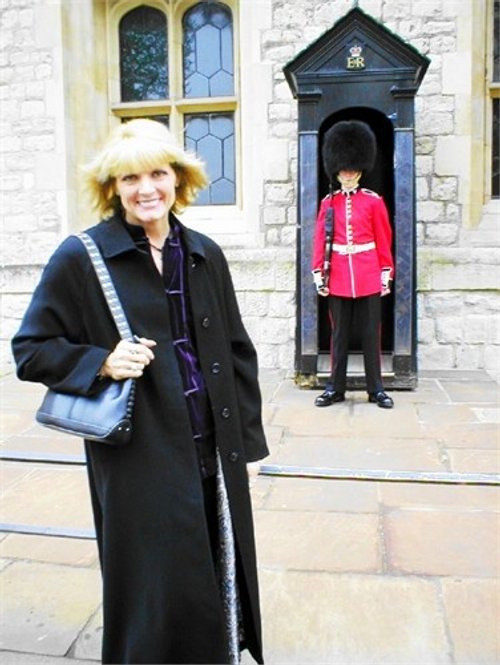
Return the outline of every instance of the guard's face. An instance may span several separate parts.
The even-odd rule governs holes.
[[[129,223],[143,225],[168,220],[168,214],[175,201],[177,179],[175,171],[170,165],[166,164],[160,168],[146,172],[125,174],[116,178],[116,190],[124,210],[126,219]]]
[[[361,171],[347,170],[341,170],[338,174],[337,178],[340,183],[344,189],[348,190],[352,189],[356,187],[362,175]]]

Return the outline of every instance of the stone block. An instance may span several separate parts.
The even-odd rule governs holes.
[[[471,663],[500,663],[500,633],[498,629],[498,622],[500,618],[500,585],[498,580],[466,579],[446,579],[441,582],[444,603],[455,661],[458,665],[465,665]]]
[[[78,529],[93,532],[93,523],[88,485],[85,468],[75,468],[52,465],[48,467],[41,464],[22,463],[23,470],[30,473],[21,475],[4,491],[2,499],[2,520],[8,523]],[[2,467],[14,465],[19,464],[3,462]],[[33,415],[29,414],[26,421],[31,422]]]
[[[9,559],[21,559],[49,563],[85,567],[95,566],[98,561],[98,555],[96,541],[19,534],[11,533],[0,544],[0,556]]]
[[[436,341],[441,344],[448,344],[461,342],[463,335],[463,319],[459,316],[454,316],[446,317],[442,316],[437,318],[435,322],[436,330]]]
[[[493,341],[493,337],[495,334],[495,319],[488,316],[472,315],[467,315],[464,321],[464,341],[467,343],[477,343],[481,342],[486,343]]]
[[[384,529],[388,564],[391,571],[408,574],[494,578],[500,574],[500,559],[498,555],[500,544],[500,517],[499,513],[439,510],[424,511],[408,510],[394,510],[384,515]]]
[[[430,242],[436,245],[442,245],[446,246],[455,244],[459,235],[459,230],[457,224],[446,224],[442,222],[438,224],[426,224],[425,233],[426,241]]]
[[[429,344],[436,340],[436,333],[435,329],[436,323],[432,318],[419,319],[417,326],[418,336],[418,343]]]
[[[452,369],[455,365],[453,347],[435,344],[423,344],[418,347],[418,361],[420,369]]]
[[[21,103],[21,118],[42,117],[45,113],[45,105],[43,101],[32,100],[28,100]]]
[[[451,471],[458,473],[478,473],[483,474],[487,473],[500,474],[500,450],[484,450],[480,451],[474,450],[448,450],[448,456],[450,461]],[[500,549],[496,552],[500,557]]]
[[[457,195],[457,179],[454,177],[435,177],[432,179],[431,192],[431,196],[433,200],[450,201],[455,200]]]
[[[285,181],[289,179],[288,141],[280,139],[269,139],[266,144],[266,148],[263,169],[264,179],[273,181]]]
[[[453,115],[447,112],[438,112],[430,111],[427,113],[422,114],[419,118],[418,127],[418,131],[431,136],[440,136],[450,134],[454,131],[454,122]]]
[[[470,53],[466,52],[456,52],[452,53],[447,53],[443,54],[442,87],[443,94],[470,94],[471,90],[471,62]],[[429,28],[426,24],[426,30]]]
[[[469,167],[469,160],[465,157],[470,154],[471,149],[470,138],[466,136],[455,136],[438,136],[436,140],[435,163],[435,171],[438,176],[449,176],[458,175],[462,177],[468,177],[467,171]],[[458,75],[463,76],[463,73],[458,72]]]
[[[339,421],[337,415],[333,424],[323,426],[323,434],[286,434],[278,452],[278,463],[284,465],[333,469],[353,469],[362,470],[441,471],[446,470],[441,458],[438,443],[426,439],[417,439],[406,437],[398,437],[395,428],[388,436],[373,434],[371,438],[369,434],[352,436],[352,425],[349,433],[342,422],[337,428]],[[272,421],[273,426],[279,425],[280,419],[275,417]],[[295,431],[293,420],[290,415],[291,427]],[[403,406],[397,405],[398,409],[406,411]],[[403,427],[400,422],[400,431],[404,432]],[[333,417],[330,412],[330,424]]]
[[[378,530],[378,515],[332,513],[272,511],[262,510],[255,515],[256,540],[260,567],[282,570],[300,570],[340,572],[381,572],[381,549]]]
[[[429,201],[420,201],[417,206],[417,217],[420,222],[437,222],[442,220],[444,216],[444,207],[443,203],[439,202]]]
[[[462,343],[456,347],[456,361],[457,367],[465,370],[469,369],[470,370],[480,369],[484,367],[484,350],[483,345],[467,345],[462,342]]]
[[[341,481],[314,479],[286,478],[277,478],[269,492],[265,505],[266,510],[279,511],[308,511],[320,513],[330,512],[374,514],[378,512],[378,496],[376,483],[362,483],[355,481]]]
[[[445,627],[436,586],[430,581],[415,579],[400,579],[369,575],[355,575],[345,576],[265,569],[260,572],[266,662],[302,665],[308,663],[335,665],[357,664],[362,665],[420,665],[424,663],[443,664],[450,662]]]
[[[102,607],[100,607],[90,619],[75,643],[73,651],[76,658],[80,658],[86,661],[92,660],[101,661],[102,640],[103,628],[103,622]]]
[[[497,488],[492,486],[435,485],[412,483],[401,483],[378,483],[378,490],[381,503],[385,508],[415,510],[430,510],[457,511],[455,512],[478,510],[493,512],[500,512],[500,496]]]
[[[65,656],[69,649],[99,605],[101,585],[100,573],[96,570],[30,562],[18,561],[2,571],[0,576],[2,588],[2,597],[1,630],[3,649],[31,653]]]
[[[265,198],[267,203],[274,204],[280,203],[289,204],[293,201],[294,193],[293,186],[290,184],[267,184],[265,190]]]
[[[263,218],[264,224],[269,225],[281,225],[286,223],[286,219],[285,217],[286,211],[283,207],[277,206],[264,206],[263,211]]]
[[[291,319],[295,319],[296,307],[295,298],[295,294],[292,292],[283,291],[283,292],[274,291],[269,294],[269,311],[268,309],[269,316],[276,317],[282,317]]]

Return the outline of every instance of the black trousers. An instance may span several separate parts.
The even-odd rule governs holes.
[[[358,298],[346,298],[335,296],[329,296],[328,301],[331,330],[331,376],[326,386],[327,389],[342,392],[346,391],[346,377],[350,335],[354,318],[359,323],[361,330],[361,339],[367,390],[368,393],[373,393],[383,390],[381,375],[380,345],[381,333],[381,310],[380,295],[377,294]]]

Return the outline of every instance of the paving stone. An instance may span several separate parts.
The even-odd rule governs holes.
[[[295,405],[290,404],[276,407],[275,413],[271,423],[274,426],[286,427],[286,431],[294,435],[320,435],[335,434],[335,436],[347,436],[352,429],[351,425],[350,406],[344,402],[330,407],[319,409],[312,404],[306,408],[299,408]]]
[[[52,432],[45,428],[39,425],[35,425],[21,435],[14,435],[7,438],[2,445],[2,449],[22,453],[45,453],[67,455],[84,455],[83,441],[79,438],[54,431]]]
[[[2,598],[1,631],[3,649],[41,654],[65,655],[90,617],[98,607],[101,587],[100,574],[97,570],[28,562],[16,562],[1,572]]]
[[[453,645],[454,662],[458,665],[484,664],[488,663],[492,665],[500,662],[500,580],[464,579],[446,579],[442,581],[443,601],[446,611],[448,627]]]
[[[483,403],[498,404],[499,400],[499,392],[498,383],[491,381],[487,382],[483,381],[471,382],[440,381],[441,385],[449,396],[451,401],[455,403]]]
[[[419,421],[423,424],[427,424],[440,425],[444,423],[473,423],[478,421],[477,417],[472,409],[469,405],[459,405],[451,404],[447,405],[425,404],[417,405]]]
[[[265,506],[270,489],[275,481],[275,478],[259,475],[251,489],[251,495],[252,505],[254,510],[261,509]]]
[[[3,407],[0,416],[0,431],[2,441],[5,441],[9,436],[21,434],[32,427],[33,427],[34,417],[34,412],[28,412],[19,410],[15,408],[10,409]]]
[[[78,660],[71,658],[46,656],[23,653],[8,651],[1,651],[2,665],[88,665],[88,661]]]
[[[2,494],[2,521],[9,523],[87,529],[93,529],[90,499],[85,469],[81,467],[65,467],[53,465],[14,463],[8,462],[1,466],[13,465],[21,470],[17,482],[11,482]]]
[[[287,465],[327,467],[366,470],[374,469],[445,471],[446,469],[441,460],[439,448],[434,442],[423,439],[403,439],[387,437],[376,438],[348,437],[344,438],[301,437],[289,435],[285,437],[285,441],[273,458],[278,464]]]
[[[101,661],[101,656],[103,625],[102,606],[91,618],[76,641],[73,652],[75,657],[83,659]]]
[[[492,486],[418,484],[401,483],[378,483],[378,489],[381,503],[387,507],[407,509],[422,508],[438,510],[452,510],[473,511],[482,510],[490,512],[500,512],[500,488]]]
[[[496,449],[500,450],[500,428],[497,424],[480,422],[468,423],[460,423],[450,422],[446,421],[438,423],[427,424],[423,426],[424,435],[428,437],[444,443],[447,447],[456,448],[487,449]]]
[[[268,446],[271,453],[276,449],[282,440],[284,428],[282,427],[277,427],[269,425],[266,425],[264,429]],[[262,463],[266,463],[266,459],[262,460]]]
[[[394,510],[384,515],[384,529],[387,559],[390,570],[402,573],[449,576],[494,577],[500,574],[500,517],[498,513],[476,512],[461,512],[441,510],[430,510],[425,512],[416,510]]]
[[[415,390],[405,391],[394,391],[392,394],[393,398],[398,402],[403,399],[415,403],[423,403],[425,402],[433,404],[444,403],[449,403],[450,399],[449,397],[442,387],[439,380],[434,378],[427,378],[419,376],[418,381],[418,385]]]
[[[98,564],[98,553],[95,541],[43,536],[18,534],[10,533],[0,544],[0,556],[11,559],[29,559],[35,561],[78,566],[90,566]]]
[[[496,451],[490,450],[456,450],[448,449],[447,453],[450,461],[452,471],[460,473],[483,473],[500,474],[500,450]]]
[[[30,475],[34,472],[33,468],[24,464],[14,463],[8,463],[0,462],[0,496],[3,496],[12,487],[20,483],[25,482]]]
[[[8,566],[12,564],[12,561],[8,559],[2,559],[4,558],[0,559],[0,572],[3,570]]]
[[[376,572],[381,570],[381,552],[377,515],[272,511],[257,511],[254,518],[259,562],[261,566],[282,569],[332,571]]]
[[[476,416],[478,420],[482,422],[500,424],[500,408],[487,408],[471,407]]]
[[[266,664],[273,665],[314,663],[327,665],[437,665],[451,662],[436,584],[415,578],[392,578],[384,576],[356,575],[334,575],[290,571],[260,570]]]
[[[326,512],[353,512],[374,513],[378,512],[378,499],[376,483],[362,483],[354,481],[343,481],[293,478],[277,478],[268,494],[264,507],[268,510],[309,511]]]
[[[422,430],[414,403],[401,404],[392,410],[382,409],[373,404],[369,404],[364,397],[357,396],[350,400],[324,408],[318,408],[313,405],[304,410],[292,405],[279,406],[271,424],[285,426],[291,435],[300,436],[329,435],[349,439],[354,430],[358,436],[412,438],[421,436]]]

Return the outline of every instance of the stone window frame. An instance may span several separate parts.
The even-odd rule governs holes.
[[[495,50],[500,46],[493,41],[500,38],[499,34],[500,30],[497,24],[495,33],[495,3],[497,6],[497,12],[500,0],[489,0],[488,7],[488,39],[486,55],[486,85],[487,89],[486,94],[488,102],[486,115],[487,119],[486,126],[487,132],[486,141],[487,149],[486,154],[487,156],[486,175],[485,181],[486,185],[486,200],[497,201],[500,208],[500,197],[492,193],[492,166],[494,150],[493,141],[493,108],[494,100],[500,100],[500,72],[494,72],[494,60],[493,55]],[[499,148],[497,144],[496,148],[498,156]]]
[[[116,2],[110,1],[107,6],[108,82],[108,103],[113,122],[119,123],[122,118],[161,115],[169,115],[169,127],[180,143],[184,144],[184,116],[195,113],[230,112],[234,114],[236,199],[234,204],[203,205],[191,206],[185,214],[193,224],[215,217],[220,218],[233,218],[241,213],[242,204],[241,159],[240,67],[239,46],[240,42],[238,4],[238,0],[218,0],[231,10],[233,23],[234,95],[225,97],[203,98],[183,98],[183,56],[182,21],[184,14],[201,0],[125,0]],[[167,100],[128,102],[121,102],[120,80],[119,29],[120,21],[128,12],[142,6],[147,6],[160,11],[166,15],[168,31],[169,95]]]

